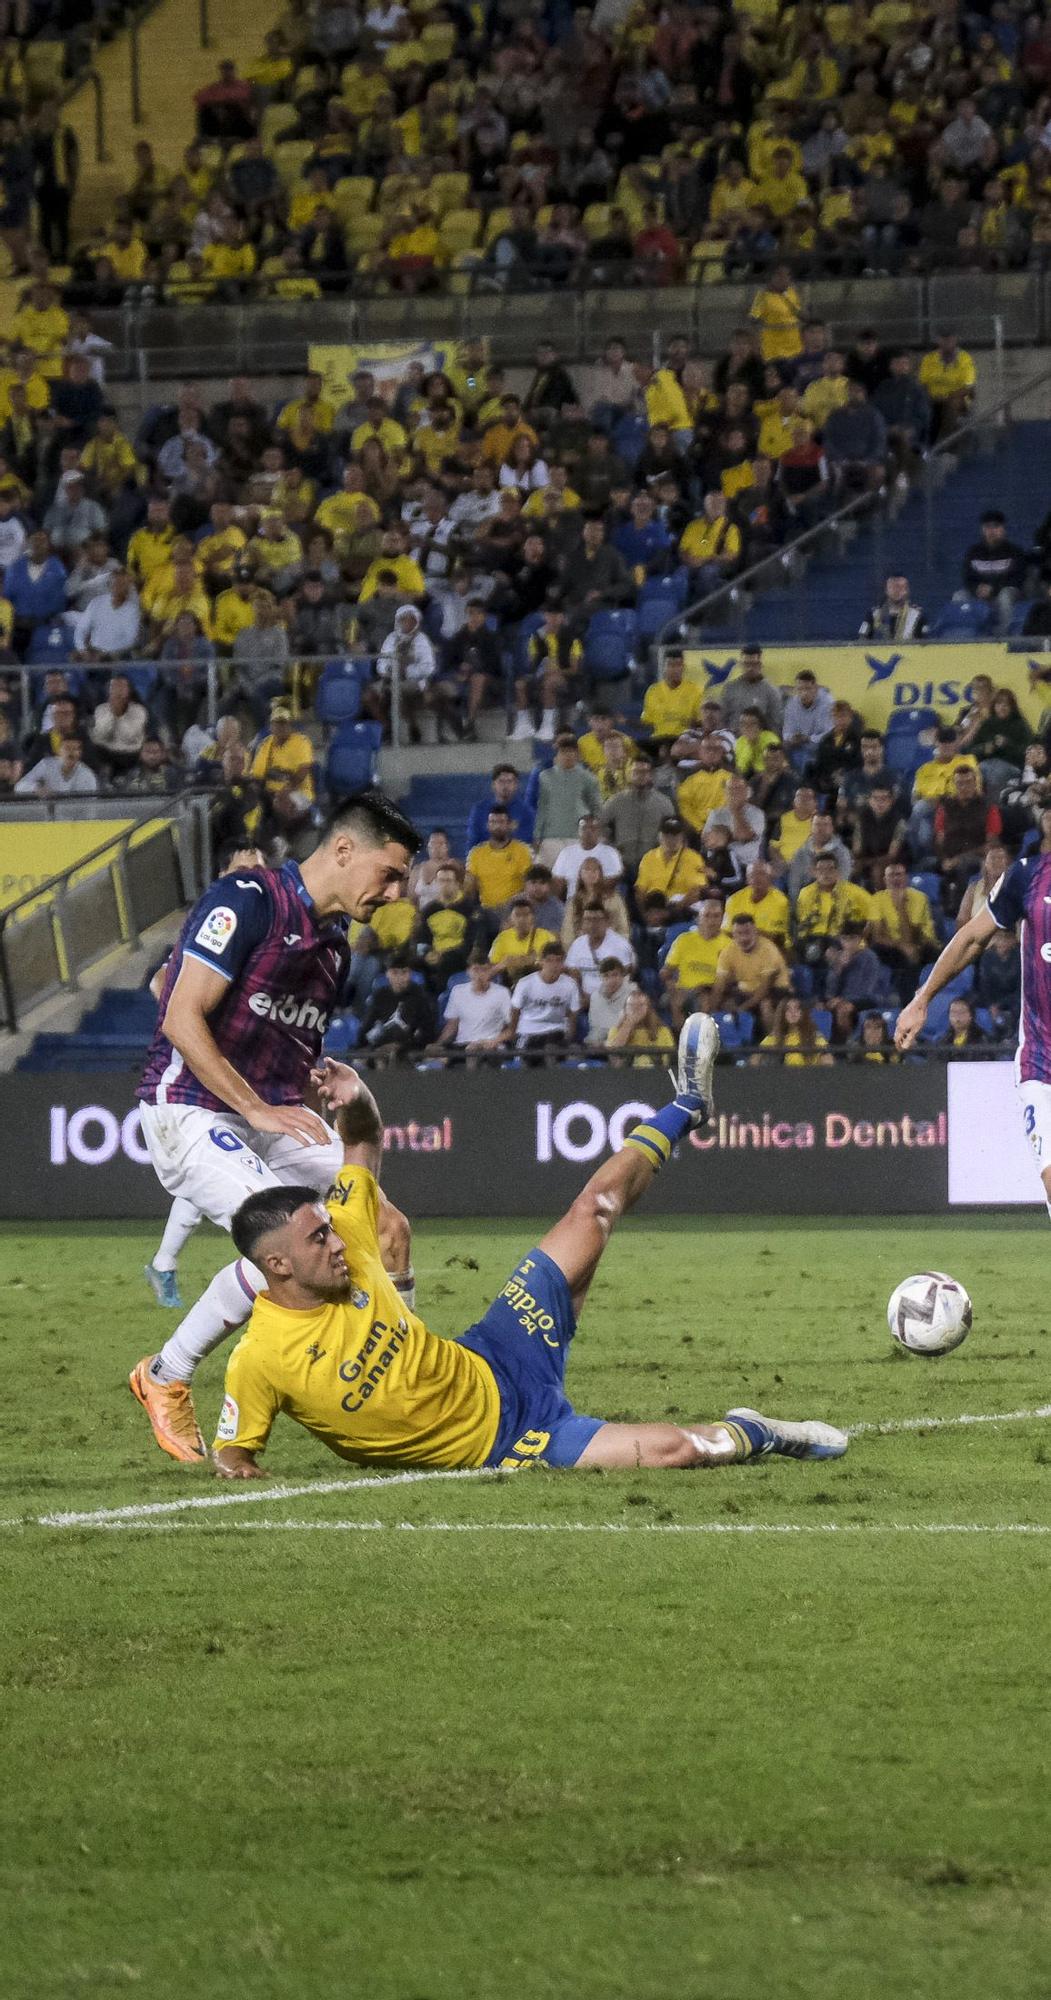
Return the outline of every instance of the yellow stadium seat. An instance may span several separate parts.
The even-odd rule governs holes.
[[[370,212],[357,212],[348,217],[345,234],[346,247],[358,255],[378,247],[386,233],[387,221],[381,214]]]
[[[468,209],[456,209],[447,213],[441,220],[440,231],[443,242],[451,253],[456,254],[473,249],[478,242],[482,220],[480,212]]]
[[[356,176],[346,176],[337,181],[333,190],[333,205],[340,218],[346,220],[371,208],[376,182],[369,176]]]
[[[467,205],[470,192],[470,182],[468,174],[460,172],[437,173],[432,181],[430,191],[442,213],[463,210]]]
[[[605,203],[592,203],[584,210],[582,221],[583,228],[590,241],[600,237],[608,231],[610,219],[610,205]]]
[[[489,217],[484,236],[484,241],[487,247],[511,223],[511,211],[509,207],[501,207],[493,210]]]
[[[283,188],[287,191],[301,175],[307,161],[316,149],[312,140],[297,140],[295,141],[284,141],[275,147],[273,157]]]

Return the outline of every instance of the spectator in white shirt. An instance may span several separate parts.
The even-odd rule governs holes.
[[[585,1002],[600,989],[601,982],[601,965],[604,960],[614,959],[629,971],[635,966],[634,952],[629,941],[610,927],[604,906],[597,902],[587,905],[583,915],[583,930],[570,946],[565,959],[566,969],[578,982]]]
[[[783,742],[788,752],[811,751],[833,726],[832,697],[829,691],[818,684],[814,673],[807,668],[796,674],[794,691],[785,704],[783,727]]]
[[[512,998],[507,988],[497,977],[497,970],[482,953],[471,955],[468,965],[468,980],[453,987],[446,1004],[445,1019],[438,1041],[439,1047],[452,1043],[471,1052],[496,1049],[507,1041],[512,1014]]]
[[[69,574],[66,585],[67,611],[67,622],[75,623],[76,614],[83,611],[93,599],[107,594],[114,577],[121,566],[111,553],[108,538],[102,533],[90,536],[77,555],[77,559]]]
[[[575,893],[582,861],[589,857],[596,859],[601,865],[605,886],[611,890],[624,875],[623,859],[616,848],[602,839],[602,823],[597,813],[588,812],[581,814],[578,823],[578,838],[560,849],[553,864],[553,890],[563,902]]]
[[[17,512],[15,499],[10,490],[0,491],[0,571],[5,570],[23,554],[27,539],[25,527]]]
[[[704,827],[702,842],[713,827],[725,826],[730,832],[730,851],[737,874],[743,879],[751,863],[760,857],[766,826],[763,812],[751,803],[748,782],[735,772],[728,780],[724,805],[710,813]]]
[[[629,978],[627,969],[621,961],[607,954],[599,963],[600,982],[597,990],[591,994],[588,1007],[588,1027],[586,1039],[589,1044],[604,1046],[611,1030],[620,1024],[630,1000],[639,990],[634,981]]]
[[[106,700],[96,708],[91,727],[91,740],[105,762],[109,775],[114,778],[136,766],[148,728],[148,714],[145,706],[133,698],[131,684],[125,675],[117,674],[111,677]]]
[[[74,622],[74,657],[93,660],[113,660],[135,656],[141,633],[141,612],[139,598],[127,569],[117,568],[105,592],[91,598]]]
[[[107,525],[106,515],[99,503],[87,496],[84,473],[71,468],[60,478],[54,499],[44,516],[43,525],[50,537],[54,549],[61,557],[72,560],[79,549],[92,535],[105,532]]]
[[[396,611],[393,630],[380,646],[376,669],[378,679],[364,690],[363,705],[373,718],[385,722],[389,719],[391,707],[391,684],[396,669],[399,677],[401,712],[408,724],[412,742],[420,742],[419,717],[422,710],[435,708],[434,683],[437,665],[435,650],[429,637],[423,632],[421,615],[414,605],[403,605]]]
[[[516,1037],[517,1049],[529,1053],[552,1052],[566,1048],[575,1036],[580,1003],[577,982],[566,972],[563,948],[558,942],[543,946],[539,969],[518,982],[513,994],[510,1034]]]
[[[64,738],[58,754],[42,759],[20,778],[14,788],[16,795],[46,797],[91,796],[97,793],[98,783],[95,773],[83,762],[83,746],[81,738],[75,733]]]

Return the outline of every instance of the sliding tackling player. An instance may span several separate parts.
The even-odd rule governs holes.
[[[232,1234],[241,1255],[260,1269],[266,1285],[227,1367],[226,1392],[215,1444],[215,1468],[226,1478],[264,1477],[257,1461],[282,1410],[344,1459],[388,1467],[517,1467],[538,1461],[557,1467],[684,1468],[716,1466],[773,1453],[795,1458],[837,1458],[847,1449],[847,1435],[821,1422],[786,1423],[740,1407],[715,1424],[623,1423],[577,1414],[564,1393],[564,1369],[579,1313],[615,1222],[635,1203],[685,1135],[709,1120],[718,1031],[708,1016],[691,1015],[681,1031],[674,1102],[634,1128],[620,1152],[599,1167],[559,1223],[519,1263],[484,1318],[454,1340],[436,1335],[401,1301],[382,1265],[377,1238],[377,1180],[384,1131],[374,1099],[352,1069],[329,1062],[319,1084],[323,1098],[334,1107],[346,1158],[324,1203],[310,1185],[268,1187],[250,1195],[233,1217]]]

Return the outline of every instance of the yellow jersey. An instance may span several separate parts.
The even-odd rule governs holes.
[[[894,944],[900,943],[907,926],[915,937],[929,943],[935,956],[939,946],[929,899],[923,891],[912,887],[906,887],[903,908],[899,908],[886,888],[871,895],[869,919],[875,925],[882,926]]]
[[[381,905],[371,916],[370,925],[384,951],[399,950],[410,941],[415,928],[417,916],[416,904],[406,898],[401,898],[392,903]]]
[[[675,738],[698,719],[704,696],[700,683],[684,677],[678,687],[673,688],[663,679],[650,684],[645,691],[641,718],[643,725],[651,730],[654,736]]]
[[[918,380],[935,403],[975,388],[976,372],[972,356],[960,349],[951,363],[946,363],[936,348],[923,357],[918,373]]]
[[[790,920],[790,906],[788,898],[781,890],[771,887],[762,898],[756,899],[748,886],[737,891],[728,899],[725,912],[725,927],[727,934],[736,916],[751,916],[760,934],[771,939],[783,949],[788,935]]]
[[[408,597],[422,597],[426,592],[426,581],[422,571],[413,557],[405,555],[387,557],[381,555],[371,562],[362,582],[358,598],[359,603],[366,602],[375,594],[381,572],[388,570],[394,573],[400,590]]]
[[[254,596],[247,600],[242,597],[234,586],[220,592],[216,601],[213,616],[213,637],[220,646],[232,648],[234,641],[240,632],[254,626],[256,622],[256,602]]]
[[[913,799],[928,801],[939,801],[952,793],[955,774],[958,769],[969,768],[978,771],[977,759],[971,754],[958,754],[946,760],[930,759],[919,767],[915,774],[913,785]]]
[[[474,1467],[485,1464],[497,1436],[501,1401],[493,1373],[480,1354],[433,1333],[404,1305],[381,1261],[378,1236],[378,1188],[374,1176],[364,1168],[344,1167],[326,1198],[332,1225],[343,1242],[353,1285],[348,1299],[300,1311],[279,1305],[265,1291],[257,1298],[249,1322],[227,1365],[223,1408],[214,1443],[254,1452],[264,1449],[278,1413],[283,1411],[339,1456],[356,1464]]]
[[[635,885],[636,897],[659,892],[671,899],[684,896],[707,883],[708,873],[704,860],[695,850],[685,846],[677,853],[669,858],[659,846],[645,852],[640,862]]]
[[[796,909],[796,927],[801,936],[832,937],[838,934],[846,922],[868,923],[871,914],[870,897],[859,885],[849,882],[839,882],[833,890],[825,891],[815,881],[804,886],[799,892]]]
[[[801,322],[802,308],[800,297],[794,287],[790,286],[783,291],[763,289],[758,292],[751,308],[750,317],[759,323],[761,330],[760,345],[763,362],[794,359],[802,350]]]
[[[705,938],[693,928],[673,939],[664,964],[676,972],[679,987],[685,992],[714,985],[720,957],[726,946],[726,938],[720,930],[712,939]]]
[[[501,965],[510,960],[526,956],[538,957],[544,946],[557,940],[554,934],[544,927],[533,926],[523,938],[510,926],[498,933],[490,949],[489,958],[492,964]]]
[[[672,370],[662,368],[655,371],[644,391],[647,421],[650,428],[662,424],[673,430],[684,430],[692,428],[689,409],[680,382]]]
[[[724,805],[731,773],[723,768],[713,771],[699,770],[681,783],[677,791],[678,810],[682,818],[696,831],[702,831],[710,814]]]
[[[503,847],[494,847],[487,841],[473,847],[467,856],[467,869],[477,882],[480,902],[483,908],[495,908],[508,902],[522,890],[527,872],[532,864],[532,853],[524,842],[512,839]]]
[[[764,1049],[780,1049],[784,1052],[782,1057],[783,1067],[813,1066],[820,1063],[823,1057],[828,1051],[827,1039],[816,1031],[809,1046],[804,1044],[798,1030],[793,1029],[788,1031],[780,1041],[773,1035],[765,1036],[759,1046]]]
[[[607,762],[606,748],[593,731],[587,731],[578,740],[578,750],[584,764],[598,777],[605,771]],[[624,749],[626,762],[634,761],[633,756],[635,749],[634,741],[621,733],[615,732],[613,740],[619,741]]]
[[[303,798],[314,801],[314,785],[312,771],[315,747],[303,732],[293,731],[283,744],[278,744],[272,734],[268,734],[259,745],[250,768],[251,776],[261,782],[269,795],[284,789],[295,773],[307,766],[306,775],[298,779],[297,790]]]

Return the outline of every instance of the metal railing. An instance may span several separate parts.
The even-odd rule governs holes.
[[[234,303],[221,299],[170,301],[128,292],[121,306],[92,308],[93,323],[115,348],[108,367],[113,377],[142,380],[302,371],[310,345],[415,340],[444,344],[484,337],[494,362],[531,364],[537,339],[554,336],[567,360],[578,363],[597,356],[608,339],[621,336],[638,354],[652,355],[674,334],[684,333],[699,353],[712,357],[725,349],[734,330],[747,322],[758,283],[691,286],[574,288],[557,291],[431,293],[410,298],[370,291],[363,277],[341,275],[346,292],[303,302],[262,295]],[[928,278],[815,280],[802,287],[805,313],[829,323],[836,340],[848,340],[870,325],[883,342],[920,348],[948,325],[971,348],[1032,345],[1051,339],[1051,273],[1033,271],[1009,274],[935,274]]]
[[[61,872],[37,886],[0,913],[0,1006],[6,1031],[14,1034],[24,1013],[62,991],[76,991],[83,971],[117,949],[136,947],[144,930],[178,913],[195,900],[207,878],[207,815],[194,800],[179,800],[165,814],[129,825]]]
[[[777,578],[790,581],[799,570],[800,560],[841,533],[846,526],[871,522],[877,534],[886,517],[881,505],[870,492],[859,494],[775,551],[769,551],[745,569],[671,615],[656,633],[655,645],[661,661],[669,641],[685,639],[692,627],[700,627],[722,607],[731,606],[743,628],[750,600],[748,587],[768,584]],[[939,440],[922,461],[921,484],[927,506],[927,538],[933,534],[933,498],[941,481],[939,476],[948,461],[983,438],[993,441],[1005,434],[1011,410],[1051,385],[1050,366]],[[817,643],[817,636],[808,631],[807,638]]]

